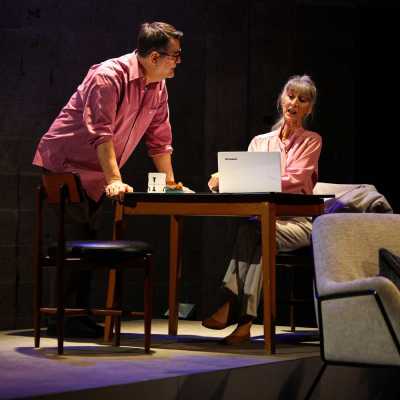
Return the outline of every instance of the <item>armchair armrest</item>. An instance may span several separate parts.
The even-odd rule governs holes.
[[[374,277],[361,278],[349,281],[339,282],[337,281],[327,280],[322,284],[317,284],[319,297],[325,297],[331,295],[370,291],[376,291],[381,301],[393,324],[398,326],[397,334],[400,338],[400,292],[393,282],[384,277],[378,276],[372,276]]]
[[[334,363],[336,361],[360,364],[385,365],[400,365],[400,350],[399,335],[387,313],[378,292],[372,289],[364,289],[339,292],[318,297],[318,307],[321,335],[323,339],[321,354],[323,359]]]

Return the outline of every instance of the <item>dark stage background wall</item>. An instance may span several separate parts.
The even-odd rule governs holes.
[[[396,10],[382,5],[376,6],[358,1],[302,1],[286,0],[234,2],[229,0],[199,1],[173,0],[169,1],[87,0],[74,1],[4,0],[0,2],[0,69],[1,73],[0,106],[0,180],[3,193],[0,198],[0,328],[18,328],[31,326],[31,298],[32,294],[31,245],[34,217],[34,188],[39,180],[38,172],[30,165],[37,142],[82,79],[90,65],[132,51],[135,46],[136,29],[141,22],[148,20],[165,20],[184,31],[183,60],[173,80],[168,81],[172,125],[174,134],[174,161],[176,178],[197,191],[205,191],[208,177],[216,168],[216,153],[220,150],[244,150],[252,137],[269,129],[276,116],[276,96],[288,77],[296,73],[308,73],[316,80],[320,95],[311,128],[323,135],[324,145],[320,163],[320,180],[343,183],[373,183],[386,195],[397,211],[399,199],[392,160],[396,158],[394,141],[398,103],[391,83],[396,71],[392,55],[385,50],[395,44]],[[202,318],[216,305],[215,296],[229,258],[237,222],[230,219],[193,219],[185,221],[182,292],[181,301],[196,304],[196,318]],[[129,237],[152,242],[156,249],[156,267],[155,314],[160,316],[167,308],[168,219],[139,217],[129,221]],[[138,190],[145,190],[147,172],[153,169],[141,144],[123,170],[124,179]],[[141,304],[141,280],[128,275],[125,290]],[[104,277],[99,275],[95,281],[94,302],[103,302]],[[104,219],[103,238],[111,235],[111,206],[107,204]],[[382,26],[379,32],[375,27],[378,21]]]

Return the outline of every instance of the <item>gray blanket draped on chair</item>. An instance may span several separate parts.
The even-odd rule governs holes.
[[[393,210],[386,198],[376,190],[375,186],[363,184],[353,186],[351,189],[342,191],[336,194],[336,198],[328,199],[325,203],[325,213],[346,212],[390,213],[393,213]]]

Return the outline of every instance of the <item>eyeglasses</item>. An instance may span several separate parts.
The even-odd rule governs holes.
[[[156,51],[161,55],[162,55],[173,58],[175,61],[176,63],[180,58],[181,60],[182,54],[182,50],[178,50],[175,54],[170,54],[166,52]]]

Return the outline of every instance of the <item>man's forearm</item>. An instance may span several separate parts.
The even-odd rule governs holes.
[[[114,148],[112,140],[99,145],[97,148],[97,155],[102,169],[104,173],[105,178],[107,185],[115,181],[122,181],[120,171],[117,162]]]
[[[164,153],[162,154],[156,155],[152,157],[153,161],[154,164],[158,172],[162,172],[166,173],[166,179],[167,181],[171,181],[173,182],[175,180],[173,170],[171,158],[171,154],[169,153]]]

